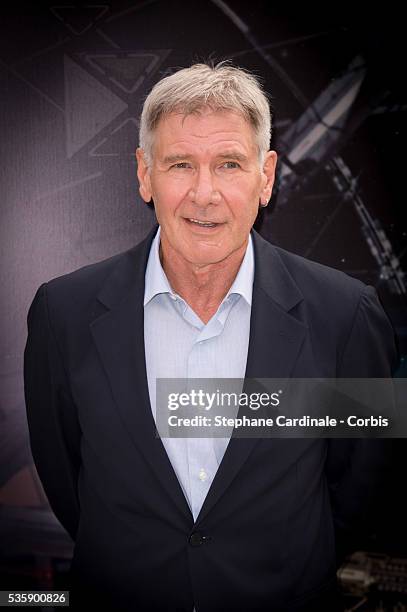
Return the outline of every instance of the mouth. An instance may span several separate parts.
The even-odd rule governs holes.
[[[188,224],[197,228],[209,229],[213,229],[218,227],[224,223],[215,222],[211,221],[205,221],[193,218],[185,218],[185,220]]]

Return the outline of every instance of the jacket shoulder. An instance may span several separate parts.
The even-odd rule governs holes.
[[[341,376],[373,376],[377,377],[388,376],[395,371],[398,364],[398,356],[395,344],[395,335],[390,319],[385,311],[375,288],[343,272],[307,259],[278,247],[273,247],[279,259],[283,264],[283,268],[291,277],[299,289],[304,299],[300,306],[313,340],[314,347],[331,346],[336,353],[338,366]]]
[[[304,299],[307,306],[319,313],[330,312],[336,313],[349,314],[349,309],[353,311],[361,296],[372,289],[358,279],[354,278],[339,270],[303,257],[265,240],[256,231],[253,236],[255,249],[259,266],[259,275],[263,286],[268,287],[270,295],[283,295],[284,303],[289,306],[295,294],[294,304],[299,299]]]
[[[53,294],[58,292],[73,291],[80,289],[85,289],[90,293],[102,285],[105,279],[111,274],[115,267],[123,261],[129,258],[134,251],[135,247],[131,248],[104,259],[81,267],[68,273],[52,278],[46,283],[49,292]]]
[[[73,271],[54,278],[45,283],[46,288],[47,300],[51,318],[75,322],[79,321],[88,322],[100,313],[104,308],[96,299],[100,294],[104,286],[108,285],[113,294],[122,295],[136,283],[139,284],[141,278],[144,274],[144,264],[149,251],[148,247],[151,234],[131,248],[97,262],[83,266]]]
[[[339,270],[288,251],[278,246],[274,246],[278,255],[284,264],[288,271],[299,287],[305,297],[311,297],[315,294],[315,290],[323,291],[325,295],[334,295],[338,297],[354,299],[359,297],[367,285],[358,279],[351,276]]]

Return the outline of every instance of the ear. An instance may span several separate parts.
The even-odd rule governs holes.
[[[274,151],[268,151],[265,156],[262,172],[263,174],[263,186],[260,195],[260,201],[263,206],[267,205],[271,197],[273,187],[275,179],[275,173],[277,161],[277,153]]]
[[[139,191],[142,198],[147,204],[151,201],[152,195],[151,184],[149,172],[149,168],[147,165],[144,152],[142,148],[137,148],[136,152],[137,164],[137,175],[139,183]]]

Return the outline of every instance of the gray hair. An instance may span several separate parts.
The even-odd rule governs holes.
[[[269,149],[271,136],[271,115],[270,106],[266,95],[260,83],[256,77],[244,69],[232,66],[225,62],[221,62],[213,66],[201,63],[179,70],[157,82],[145,100],[140,120],[139,143],[144,152],[147,165],[151,165],[154,135],[154,131],[162,117],[174,112],[186,115],[198,113],[205,108],[209,108],[214,111],[223,110],[231,110],[239,113],[250,123],[253,128],[259,152],[260,163]]]

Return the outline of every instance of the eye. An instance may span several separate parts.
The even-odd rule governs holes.
[[[229,169],[233,169],[240,168],[240,164],[238,162],[234,161],[227,161],[221,166],[224,168]]]
[[[186,169],[191,168],[191,164],[187,162],[179,162],[177,163],[172,165],[171,168],[178,169]]]

